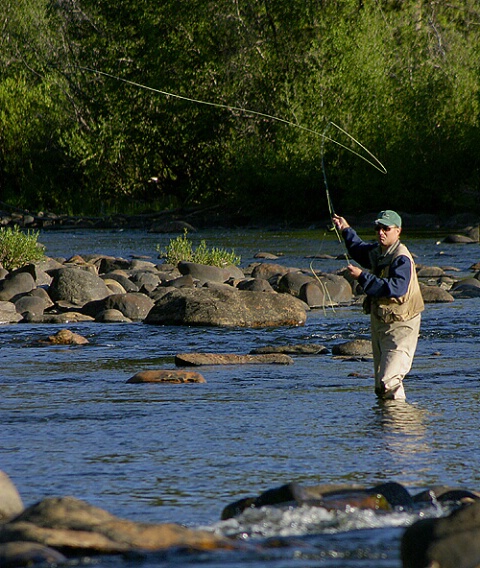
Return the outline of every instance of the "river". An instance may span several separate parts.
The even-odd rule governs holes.
[[[1,326],[0,420],[2,425],[0,468],[13,479],[26,506],[48,496],[73,496],[133,521],[172,522],[214,530],[254,545],[246,551],[152,554],[137,562],[145,568],[179,566],[275,568],[400,568],[399,545],[402,531],[420,515],[399,511],[388,515],[356,510],[338,513],[310,507],[250,511],[240,519],[220,522],[221,511],[228,503],[292,481],[306,486],[327,483],[361,484],[370,487],[389,480],[401,483],[413,494],[433,485],[480,489],[480,455],[477,451],[479,425],[480,330],[480,299],[458,299],[450,304],[427,304],[414,366],[406,382],[407,404],[380,406],[374,398],[370,362],[338,360],[331,355],[297,356],[289,366],[214,366],[199,369],[208,382],[197,385],[131,385],[125,381],[141,369],[173,368],[175,353],[200,351],[246,354],[256,346],[316,342],[329,347],[352,338],[369,338],[368,321],[357,306],[310,311],[305,327],[255,330],[148,326],[144,324],[71,324],[68,328],[89,338],[88,347],[40,347],[34,341],[55,333],[60,326],[19,324]],[[234,248],[246,267],[258,250],[284,254],[276,263],[328,271],[341,269],[343,260],[311,260],[312,255],[341,254],[342,248],[333,235],[319,231],[247,231],[239,230],[196,233],[193,240],[206,239],[207,245]],[[49,257],[88,253],[157,258],[156,246],[165,247],[171,236],[131,231],[51,231],[39,235]],[[403,239],[421,263],[459,269],[453,276],[467,276],[471,265],[480,260],[480,245],[442,245],[435,235]],[[101,568],[132,566],[132,559],[98,558],[87,564]],[[446,514],[440,507],[430,507],[421,516]],[[270,537],[283,537],[282,546],[267,546]]]

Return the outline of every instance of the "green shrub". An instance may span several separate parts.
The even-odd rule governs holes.
[[[205,240],[201,241],[197,248],[193,248],[193,244],[187,237],[188,232],[185,228],[184,234],[175,238],[170,241],[165,251],[158,244],[156,249],[159,253],[161,258],[165,259],[167,263],[176,265],[181,261],[195,262],[196,263],[221,267],[230,264],[239,265],[241,260],[240,256],[235,255],[234,251],[228,251],[224,249],[215,247],[208,249]]]
[[[13,227],[15,228],[5,227],[0,228],[0,262],[6,270],[10,271],[23,266],[31,262],[41,260],[44,256],[44,247],[37,242],[39,233],[28,231],[26,233],[22,232],[18,226]]]

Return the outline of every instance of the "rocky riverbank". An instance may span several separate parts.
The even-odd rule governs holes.
[[[75,255],[68,259],[48,258],[10,272],[0,268],[0,323],[54,323],[85,322],[117,323],[141,322],[154,325],[172,325],[238,327],[304,326],[309,311],[330,306],[359,304],[363,299],[362,292],[343,269],[333,273],[325,273],[285,266],[261,259],[242,268],[231,265],[221,268],[182,261],[176,266],[145,260],[117,258],[101,255]],[[472,277],[457,278],[454,268],[418,265],[417,270],[425,303],[454,301],[455,297],[480,297],[480,274],[477,264],[471,267]]]
[[[159,211],[148,211],[136,214],[114,213],[91,216],[65,214],[48,211],[32,211],[16,208],[0,201],[0,227],[17,225],[23,228],[35,230],[110,229],[122,230],[139,229],[154,233],[172,233],[181,232],[185,229],[193,232],[198,229],[225,227],[261,227],[274,226],[282,228],[299,225],[279,221],[275,219],[254,219],[252,212],[230,211],[220,206],[214,206],[202,208],[183,208]],[[479,238],[480,215],[469,212],[460,213],[447,216],[443,215],[400,212],[407,230],[436,231],[457,234],[468,239],[460,242],[478,242]],[[377,212],[373,211],[362,215],[349,214],[348,218],[352,225],[359,228],[370,228]],[[326,217],[315,222],[315,227],[323,228],[331,224],[330,218]]]

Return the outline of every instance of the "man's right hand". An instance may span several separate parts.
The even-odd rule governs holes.
[[[343,217],[339,216],[335,213],[332,218],[333,223],[334,223],[337,230],[342,231],[345,229],[350,227],[350,226],[347,221]]]

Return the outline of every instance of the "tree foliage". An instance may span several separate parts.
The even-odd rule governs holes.
[[[3,199],[21,207],[47,207],[73,212],[86,212],[222,204],[251,217],[269,215],[288,220],[319,218],[327,213],[323,187],[325,175],[337,208],[359,211],[386,207],[431,212],[480,211],[479,141],[480,9],[476,0],[429,1],[425,0],[342,0],[161,0],[5,0],[0,8],[0,181]],[[388,170],[385,176],[351,150],[369,157],[355,141],[372,151]]]

